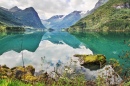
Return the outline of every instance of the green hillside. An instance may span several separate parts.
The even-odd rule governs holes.
[[[68,27],[68,31],[79,31],[94,30],[108,31],[109,30],[116,31],[114,30],[125,31],[123,30],[127,31],[130,30],[130,0],[109,0],[107,3],[100,7],[96,10],[95,11],[95,12],[90,15],[89,15],[86,17],[77,22],[77,23],[69,28]]]

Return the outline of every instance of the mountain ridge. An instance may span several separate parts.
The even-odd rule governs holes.
[[[40,18],[39,18],[38,14],[33,7],[29,7],[23,10],[20,9],[16,6],[10,9],[8,9],[1,7],[0,8],[0,22],[5,25],[7,26],[16,27],[14,26],[25,27],[30,27],[35,28],[38,29],[36,28],[40,29],[44,29],[45,27],[41,22]]]
[[[23,11],[21,9],[16,6],[15,6],[10,9],[8,10],[11,12]]]

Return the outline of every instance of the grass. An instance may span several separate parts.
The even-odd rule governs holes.
[[[26,84],[18,80],[6,79],[0,79],[0,86],[31,86],[31,84]]]
[[[58,81],[50,80],[51,81],[46,80],[41,82],[36,82],[32,84],[33,83],[29,84],[31,83],[26,83],[19,80],[9,79],[0,79],[0,86],[33,86],[31,85],[36,86],[86,86],[86,82],[85,84],[86,80],[81,76],[79,76],[73,79],[70,79],[66,77],[63,77],[57,80]]]

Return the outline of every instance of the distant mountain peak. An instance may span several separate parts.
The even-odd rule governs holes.
[[[33,7],[29,7],[23,10],[30,13],[33,13],[37,15],[38,15],[38,14],[34,8]]]
[[[51,21],[56,20],[63,19],[64,15],[55,15],[50,18],[46,20],[48,21]]]
[[[53,16],[49,19],[56,18],[61,18],[65,15],[56,15],[54,16]]]
[[[33,7],[29,7],[24,10],[35,10]]]
[[[16,6],[15,6],[11,8],[15,8],[20,9]]]
[[[9,10],[10,12],[14,12],[21,11],[21,9],[16,6],[15,6],[10,9]]]

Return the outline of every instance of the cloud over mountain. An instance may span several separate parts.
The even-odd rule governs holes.
[[[1,0],[0,2],[0,6],[4,7],[9,9],[10,8],[14,6],[17,6],[22,9],[29,7],[34,7],[38,13],[41,18],[48,18],[54,15],[58,15],[59,14],[65,15],[75,10],[80,10],[85,11],[89,10],[93,8],[95,4],[98,0]]]

